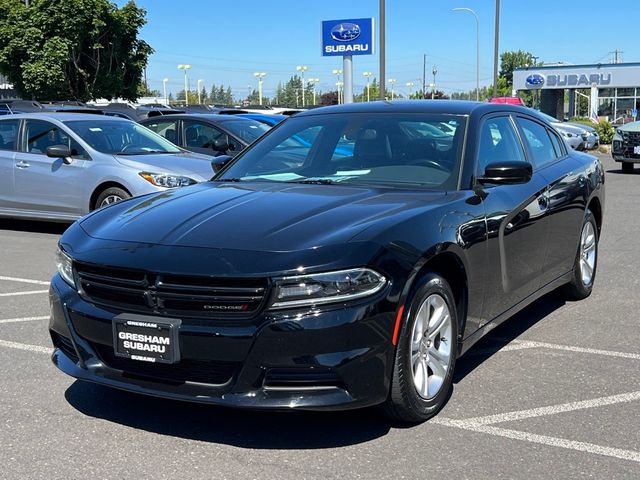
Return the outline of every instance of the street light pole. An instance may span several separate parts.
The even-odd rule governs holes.
[[[469,8],[463,7],[451,9],[454,11],[465,11],[471,13],[475,17],[476,25],[476,101],[479,101],[480,71],[480,64],[479,27],[479,20],[478,16],[475,11]]]
[[[197,83],[198,87],[198,104],[202,104],[201,93],[201,89],[202,91],[201,84],[205,81],[202,79],[198,79]]]
[[[169,80],[168,78],[164,78],[163,81],[163,88],[164,100],[165,106],[168,106],[167,87],[167,84]]]
[[[268,74],[265,72],[256,72],[255,71],[254,76],[258,78],[258,85],[259,101],[259,105],[263,105],[263,78]]]
[[[499,37],[500,9],[500,0],[496,0],[495,23],[495,29],[494,52],[494,60],[493,83],[493,98],[497,97],[498,68],[499,54]]]
[[[342,104],[341,97],[341,88],[340,88],[342,84],[340,77],[342,75],[343,71],[340,69],[333,69],[332,73],[337,76],[338,80],[336,84],[338,88],[338,104]]]
[[[394,98],[394,86],[397,81],[396,79],[390,78],[388,81],[388,82],[391,86],[391,100],[395,99]]]
[[[380,44],[379,49],[379,72],[380,76],[379,85],[379,100],[385,100],[385,91],[386,85],[385,81],[386,71],[386,45],[385,41],[386,33],[386,13],[385,0],[379,0],[379,40]]]
[[[409,98],[411,98],[412,94],[413,88],[415,84],[414,82],[408,82],[407,81],[406,86],[409,87]]]
[[[434,65],[432,69],[433,79],[433,85],[431,98],[432,100],[435,98],[436,80],[436,76],[438,71],[436,65]]]
[[[193,67],[189,64],[179,64],[177,68],[184,71],[184,84],[185,102],[185,106],[188,106],[188,70],[192,68]]]
[[[302,105],[304,108],[305,104],[305,81],[304,72],[308,70],[308,67],[305,65],[301,65],[303,66],[298,66],[296,67],[297,71],[301,72],[302,82]]]
[[[314,107],[316,104],[316,84],[319,83],[320,79],[318,78],[311,78],[307,80],[308,84],[312,86],[313,102]]]
[[[370,100],[370,79],[372,75],[373,77],[373,72],[369,71],[365,71],[364,73],[363,71],[363,76],[367,78],[367,83],[366,87],[367,95],[367,102],[371,101]]]

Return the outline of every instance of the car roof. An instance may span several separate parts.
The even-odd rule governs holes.
[[[97,122],[108,121],[130,121],[130,120],[114,117],[97,115],[93,113],[89,114],[81,113],[57,112],[48,112],[44,111],[42,112],[24,113],[4,116],[4,119],[12,118],[17,119],[22,119],[20,118],[29,119],[56,120],[64,122],[64,121],[77,120],[88,120]]]
[[[240,118],[244,120],[251,120],[245,117],[238,117],[238,115],[222,115],[214,113],[185,113],[183,114],[170,114],[151,117],[142,121],[144,123],[155,121],[163,121],[173,119],[208,120],[214,122],[225,122]]]
[[[485,102],[479,102],[456,100],[403,100],[399,101],[384,101],[364,102],[321,107],[296,113],[295,118],[325,114],[348,113],[429,113],[436,114],[469,115],[473,113],[486,114],[484,113],[511,111],[512,112],[529,113],[529,109],[520,106],[508,104],[497,104]]]

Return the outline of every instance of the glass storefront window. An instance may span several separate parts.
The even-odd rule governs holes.
[[[626,116],[630,116],[635,104],[635,100],[632,98],[618,98],[616,104],[617,102],[616,109],[616,117]]]
[[[635,89],[633,88],[618,88],[617,91],[617,96],[620,97],[634,97],[635,95]]]
[[[615,89],[613,88],[600,88],[599,91],[599,97],[615,97]]]
[[[614,98],[599,98],[598,116],[607,116],[609,117],[613,116],[614,110]]]

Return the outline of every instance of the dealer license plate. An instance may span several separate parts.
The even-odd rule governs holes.
[[[143,315],[129,314],[121,314],[113,318],[112,324],[114,352],[116,356],[141,361],[163,363],[177,363],[180,359],[178,336],[178,331],[182,321],[178,319],[169,319]]]
[[[634,155],[640,155],[640,146],[634,146],[634,150],[633,151]]]

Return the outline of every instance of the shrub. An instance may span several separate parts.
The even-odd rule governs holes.
[[[600,122],[595,125],[596,130],[600,138],[600,144],[611,144],[613,137],[615,133],[615,129],[609,121],[605,120],[601,120]]]
[[[596,127],[594,123],[590,118],[586,117],[574,117],[569,120],[569,121],[573,123],[574,123],[584,124],[592,127]]]

